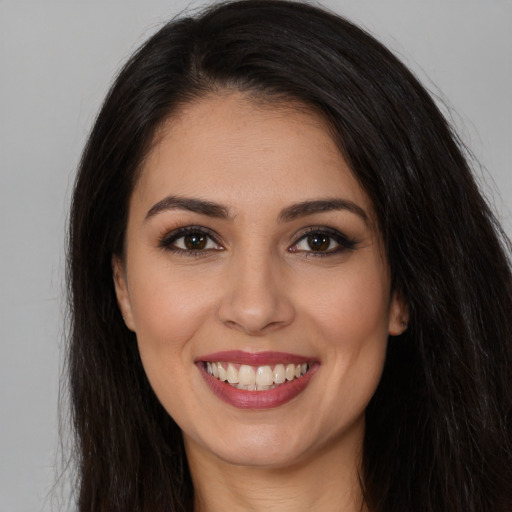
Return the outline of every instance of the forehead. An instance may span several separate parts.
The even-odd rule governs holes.
[[[369,200],[342,156],[330,133],[329,127],[323,118],[306,107],[295,103],[261,102],[240,93],[228,93],[212,95],[185,105],[160,127],[144,164],[134,195],[146,201],[156,201],[169,194],[200,197],[238,207],[242,204],[258,206],[263,201],[295,202],[336,195],[348,198],[371,210]]]

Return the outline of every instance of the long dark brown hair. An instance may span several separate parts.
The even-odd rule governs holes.
[[[344,19],[316,7],[288,1],[250,0],[218,4],[195,16],[172,21],[150,38],[132,57],[119,74],[102,107],[85,148],[75,184],[69,228],[68,276],[71,319],[68,362],[73,425],[76,437],[77,497],[79,512],[192,511],[193,492],[180,430],[156,399],[141,365],[134,334],[127,330],[116,305],[111,268],[112,254],[122,254],[129,199],[157,128],[184,103],[197,101],[211,92],[233,89],[261,98],[305,104],[326,119],[340,150],[374,205],[391,269],[393,289],[407,302],[410,315],[409,330],[390,341],[382,380],[368,407],[361,479],[365,500],[371,512],[504,512],[512,509],[512,282],[508,242],[477,188],[458,140],[426,91],[398,59],[372,37]]]

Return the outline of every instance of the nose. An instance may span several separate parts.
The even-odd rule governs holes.
[[[252,255],[245,254],[233,259],[230,266],[218,312],[220,320],[227,326],[253,336],[263,335],[286,326],[293,322],[295,315],[295,309],[287,288],[283,269],[268,254]]]

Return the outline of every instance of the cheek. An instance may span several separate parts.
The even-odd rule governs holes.
[[[302,306],[309,316],[310,324],[323,341],[325,353],[326,386],[333,390],[331,400],[335,403],[344,402],[338,413],[340,423],[344,421],[347,415],[355,417],[363,411],[378,385],[384,364],[388,337],[389,307],[389,286],[384,274],[371,271],[371,267],[367,266],[365,271],[341,277],[337,280],[337,286],[328,286]]]
[[[134,285],[131,291],[133,313],[140,353],[147,370],[152,370],[164,365],[166,372],[170,367],[186,360],[190,349],[189,342],[197,331],[206,322],[211,310],[211,297],[206,293],[201,292],[194,279],[177,279],[170,274],[146,272],[144,276],[133,280]]]
[[[183,397],[190,393],[190,378],[193,371],[192,363],[193,359],[193,339],[195,334],[206,321],[207,308],[204,303],[205,298],[193,293],[184,293],[187,288],[186,282],[181,285],[175,279],[172,285],[164,283],[160,279],[158,283],[148,278],[144,283],[139,283],[133,294],[136,298],[133,304],[137,339],[140,357],[147,377],[156,395],[166,410],[180,424],[184,423],[181,417],[183,406]],[[194,405],[189,403],[187,410]]]
[[[200,315],[204,302],[208,300],[208,287],[202,276],[178,265],[169,263],[167,256],[160,251],[151,250],[149,242],[143,239],[143,242],[138,241],[138,247],[135,243],[128,265],[128,277],[130,301],[132,306],[137,334],[142,336],[149,335],[153,338],[161,338],[163,334],[163,340],[167,343],[174,338],[181,337],[180,333],[186,336],[186,330],[195,328],[193,319]],[[169,329],[176,333],[171,339],[167,335]]]
[[[308,282],[299,295],[303,297],[301,307],[305,313],[310,315],[312,320],[323,333],[323,337],[335,345],[344,346],[357,346],[364,343],[387,339],[387,335],[389,319],[389,285],[381,272],[372,272],[372,266],[362,266],[361,271],[342,274],[336,279],[332,279],[314,287]],[[316,294],[310,291],[316,289]]]
[[[386,302],[377,297],[372,300],[357,300],[350,294],[342,298],[338,296],[338,309],[328,308],[317,311],[317,324],[326,345],[325,349],[331,362],[332,379],[342,381],[342,385],[357,388],[364,394],[372,393],[380,378],[384,362],[388,337],[387,326],[388,310]]]

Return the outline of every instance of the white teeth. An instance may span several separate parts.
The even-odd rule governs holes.
[[[228,366],[227,373],[227,379],[228,383],[232,384],[236,384],[239,382],[238,373],[238,372],[234,366],[230,363]]]
[[[254,386],[256,382],[256,373],[253,367],[246,365],[241,365],[239,370],[239,374],[238,378],[240,383],[245,386]]]
[[[274,383],[279,384],[283,383],[286,379],[286,377],[285,368],[283,364],[279,364],[275,366],[274,371]]]
[[[222,381],[226,381],[227,379],[227,375],[226,370],[222,367],[221,363],[217,363],[218,373],[218,378]]]
[[[263,386],[269,386],[273,384],[273,374],[272,369],[268,366],[259,366],[256,372],[256,384],[258,387]]]
[[[273,369],[268,365],[256,367],[243,364],[237,369],[237,365],[231,363],[211,362],[209,361],[205,364],[207,373],[222,381],[226,381],[234,387],[245,390],[255,391],[271,389],[287,381],[291,381],[304,375],[309,371],[309,363],[296,364],[276,364]]]

